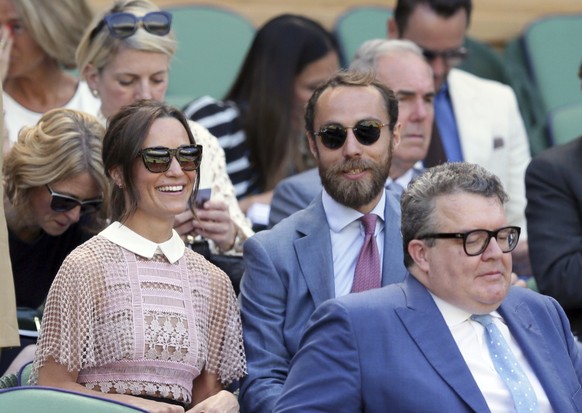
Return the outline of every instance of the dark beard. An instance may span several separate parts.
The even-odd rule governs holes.
[[[353,209],[358,209],[363,206],[369,204],[384,188],[386,180],[389,174],[391,159],[391,155],[389,153],[381,163],[377,163],[360,159],[349,159],[340,164],[332,166],[326,169],[319,168],[319,172],[322,184],[328,194],[337,202]],[[352,181],[342,177],[343,172],[348,171],[353,169],[358,169],[367,170],[372,173],[370,178],[357,181]]]

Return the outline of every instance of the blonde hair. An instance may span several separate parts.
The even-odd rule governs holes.
[[[44,51],[48,55],[59,63],[64,68],[71,69],[76,67],[75,56],[74,52],[82,37],[85,29],[89,24],[93,16],[93,11],[86,0],[12,0],[14,6],[21,17],[24,25],[32,38]]]
[[[95,69],[100,70],[110,62],[122,46],[129,49],[161,53],[172,58],[176,52],[177,44],[172,31],[167,35],[161,36],[149,33],[141,27],[131,36],[121,39],[111,36],[105,25],[98,33],[93,32],[106,15],[119,12],[127,12],[138,16],[142,16],[149,12],[161,10],[149,0],[119,0],[109,9],[94,18],[86,30],[76,51],[76,62],[81,74],[85,75],[85,69],[90,63]]]
[[[102,139],[106,129],[96,117],[77,110],[60,108],[47,111],[35,126],[23,128],[19,133],[18,140],[7,154],[3,168],[5,192],[14,209],[23,219],[31,213],[30,207],[31,189],[76,176],[85,172],[89,173],[105,196],[108,192],[108,181],[105,175],[102,158]]]

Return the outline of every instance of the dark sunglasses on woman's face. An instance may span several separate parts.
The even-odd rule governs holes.
[[[93,213],[99,210],[102,204],[103,200],[101,197],[88,200],[81,200],[71,196],[58,193],[52,190],[47,183],[46,187],[51,195],[51,209],[56,212],[64,212],[69,211],[78,206],[81,207],[80,211],[82,215],[84,214]]]
[[[106,25],[112,37],[121,39],[126,38],[132,35],[136,32],[140,25],[148,32],[160,36],[164,36],[170,33],[172,17],[170,13],[163,11],[157,11],[148,13],[141,17],[127,12],[119,12],[106,15],[93,30],[90,35],[90,41],[101,31],[104,25]]]
[[[341,148],[344,144],[347,137],[347,129],[351,129],[359,143],[368,146],[373,144],[379,139],[382,128],[388,125],[388,123],[381,123],[380,121],[372,120],[361,120],[351,127],[344,127],[343,125],[335,124],[328,125],[313,134],[320,137],[323,145],[327,148],[333,150]]]
[[[163,147],[151,147],[142,149],[137,153],[142,159],[147,170],[153,173],[162,173],[169,170],[173,157],[176,158],[183,171],[192,171],[199,168],[202,159],[203,145],[193,145],[184,145],[174,149]]]

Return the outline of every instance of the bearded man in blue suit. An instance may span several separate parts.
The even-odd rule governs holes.
[[[384,189],[384,184],[388,176],[393,148],[399,143],[398,104],[393,92],[368,73],[341,72],[317,89],[308,103],[305,116],[309,146],[317,161],[324,190],[308,207],[282,222],[271,230],[260,232],[244,242],[245,273],[242,278],[240,298],[248,373],[241,383],[240,401],[242,412],[271,413],[285,381],[290,360],[296,352],[300,338],[314,309],[325,300],[350,293],[354,284],[356,262],[365,238],[360,220],[364,215],[375,216],[374,238],[377,243],[379,268],[373,281],[379,286],[402,281],[406,273],[403,262],[399,207],[394,195]]]
[[[520,227],[509,226],[503,208],[507,197],[498,178],[480,166],[467,163],[449,163],[430,168],[407,188],[401,200],[403,241],[405,261],[410,273],[402,283],[327,301],[315,311],[292,364],[283,391],[274,412],[379,412],[407,413],[430,412],[578,412],[582,410],[582,362],[566,316],[556,300],[521,287],[511,287],[511,252],[519,241]],[[508,359],[514,359],[511,369],[499,370],[497,354],[503,346]],[[522,370],[518,385],[507,386],[505,379],[509,370]],[[514,390],[526,384],[527,389],[517,394]],[[482,324],[481,318],[488,318],[486,329]]]

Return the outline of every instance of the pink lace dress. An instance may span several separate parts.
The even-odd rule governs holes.
[[[216,374],[224,385],[245,375],[246,369],[238,304],[228,277],[199,255],[185,248],[176,233],[170,249],[181,251],[182,256],[173,263],[157,248],[153,256],[145,258],[100,235],[93,238],[73,251],[63,264],[50,290],[45,310],[31,381],[36,382],[39,369],[50,356],[71,371],[79,371],[77,381],[90,389],[108,393],[143,395],[173,399],[187,404],[191,402],[192,381],[204,370]]]

